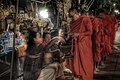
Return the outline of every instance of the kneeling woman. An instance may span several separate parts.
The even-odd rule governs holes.
[[[38,77],[40,73],[41,67],[42,69],[43,55],[44,57],[42,50],[43,52],[42,40],[41,35],[38,33],[33,31],[29,33],[28,40],[28,46],[26,51],[26,55],[24,65],[24,72],[23,79],[26,80],[37,80]]]

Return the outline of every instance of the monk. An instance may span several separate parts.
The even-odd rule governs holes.
[[[100,40],[100,36],[98,35],[99,29],[101,22],[100,24],[99,18],[95,17],[91,11],[89,14],[90,19],[92,23],[92,31],[93,29],[92,38],[92,43],[93,53],[94,63],[95,63],[100,61],[100,57],[99,59],[98,55],[100,52],[100,45],[99,47]],[[99,40],[99,41],[98,42],[98,40]]]
[[[118,27],[117,23],[118,24],[117,18],[116,17],[113,13],[113,10],[110,15],[110,16],[112,20],[111,24],[112,22],[112,28],[111,37],[110,41],[111,39],[111,47],[113,44],[115,39],[115,35]]]
[[[110,38],[108,38],[108,34],[107,36],[106,32],[109,34],[108,32],[110,32],[106,30],[108,30],[108,25],[106,28],[105,24],[105,20],[106,22],[105,17],[104,10],[102,9],[100,9],[98,10],[96,15],[97,15],[95,19],[94,19],[92,23],[93,23],[93,34],[92,38],[93,42],[93,50],[94,58],[94,62],[98,64],[94,66],[96,67],[95,68],[98,66],[104,66],[104,62],[106,59],[107,54],[108,56],[109,51],[110,47],[109,49],[110,45],[110,40],[109,42]],[[94,72],[97,72],[100,70],[98,68],[97,71]]]
[[[111,52],[112,54],[112,50],[110,40],[112,29],[112,22],[111,24],[112,20],[110,17],[110,16],[107,9],[106,12],[104,9],[103,16],[103,23],[105,35],[104,41],[105,39],[105,53],[104,57],[108,56]]]
[[[85,16],[84,17],[79,15],[76,9],[75,8],[71,8],[70,10],[69,8],[69,15],[72,19],[72,21],[70,23],[70,30],[69,35],[73,35],[74,48],[73,55],[74,56],[72,61],[71,66],[73,68],[69,68],[71,69],[73,73],[76,78],[82,78],[82,80],[93,80],[93,65],[94,67],[93,62],[92,47],[91,34],[92,36],[92,24],[89,17]]]
[[[98,66],[100,62],[102,57],[101,58],[101,53],[103,49],[103,44],[102,40],[103,34],[103,26],[102,17],[100,16],[100,12],[98,11],[96,15],[97,15],[97,16],[93,18],[92,16],[93,31],[92,39],[93,51],[93,55],[94,59],[93,57],[95,65],[95,66],[94,70],[95,68],[95,72],[98,72],[99,71]]]

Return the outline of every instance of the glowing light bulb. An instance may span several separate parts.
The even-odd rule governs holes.
[[[116,3],[114,3],[113,6],[116,6]]]
[[[46,10],[42,10],[41,12],[40,10],[40,15],[44,18],[48,18],[48,11]]]

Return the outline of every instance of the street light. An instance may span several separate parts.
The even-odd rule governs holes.
[[[114,3],[113,6],[116,6],[116,3]]]

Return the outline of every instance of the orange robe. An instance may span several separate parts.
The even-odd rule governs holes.
[[[94,62],[100,62],[101,60],[101,54],[103,46],[102,48],[101,44],[102,46],[101,42],[102,44],[102,38],[103,28],[102,30],[103,26],[103,23],[101,19],[97,18],[95,18],[92,23],[93,25],[93,33],[92,37],[93,45],[93,52],[94,58]]]
[[[111,19],[109,15],[105,15],[103,21],[104,30],[105,34],[104,37],[105,45],[104,49],[105,47],[104,51],[105,49],[103,57],[106,57],[108,55],[110,55],[108,54],[112,52],[110,40],[112,30],[111,26],[112,28]]]
[[[76,77],[82,77],[82,80],[93,80],[93,65],[94,67],[93,62],[92,47],[91,34],[92,36],[92,24],[90,20],[90,18],[85,16],[86,17],[79,17],[79,19],[70,22],[70,33],[79,33],[80,36],[76,37],[74,37],[74,56],[73,61],[72,59],[70,66],[71,64],[71,68],[70,68],[75,76]]]

